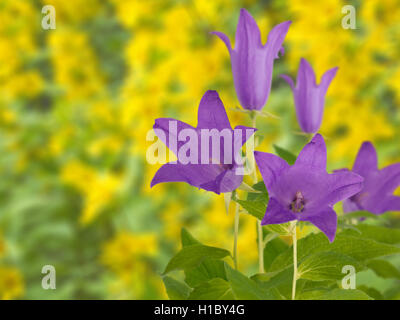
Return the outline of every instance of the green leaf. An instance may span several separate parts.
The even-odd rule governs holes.
[[[194,289],[190,295],[188,299],[191,300],[231,300],[235,299],[230,284],[226,281],[222,279],[215,278],[201,284]]]
[[[252,186],[253,188],[254,189],[262,193],[267,193],[266,187],[263,181],[260,181],[258,182]]]
[[[225,192],[227,193],[223,193],[224,198],[225,210],[227,214],[229,213],[229,209],[232,198],[232,192]]]
[[[181,231],[181,239],[182,245],[183,247],[191,245],[200,244],[202,243],[200,242],[196,239],[184,228],[182,228]]]
[[[400,300],[400,286],[397,285],[393,286],[384,291],[383,295],[385,300]]]
[[[307,237],[303,238],[298,241],[298,260],[299,264],[308,256],[315,253],[327,251],[334,252],[348,256],[362,263],[369,260],[384,256],[400,253],[400,248],[395,246],[378,242],[371,239],[363,238],[350,235],[346,232],[342,232],[337,235],[335,241],[332,243],[329,242],[325,235],[321,233],[308,235]],[[293,255],[292,248],[289,248],[275,259],[272,264],[269,271],[273,272],[282,270],[293,264]]]
[[[290,224],[289,223],[285,223],[281,224],[271,224],[264,227],[272,232],[276,233],[280,235],[289,235],[290,233]]]
[[[220,260],[205,258],[198,266],[185,270],[185,282],[193,288],[197,286],[214,278],[221,278],[226,280],[226,276],[225,271],[224,262]],[[193,237],[185,228],[182,228],[181,235],[182,242],[182,246],[184,247],[192,245],[201,244],[198,240]]]
[[[338,288],[337,281],[335,280],[314,281],[313,281],[301,279],[298,281],[304,280],[305,282],[304,287],[303,285],[302,292],[298,294],[300,295],[308,291],[321,290],[330,290]]]
[[[172,278],[168,276],[164,276],[166,277],[163,277],[163,280],[169,299],[174,300],[183,300],[187,299],[189,295],[191,290],[186,284]]]
[[[358,290],[360,290],[366,293],[367,295],[376,300],[383,300],[385,299],[383,295],[376,289],[371,287],[368,287],[364,285],[359,285],[361,286],[357,286]]]
[[[292,289],[293,271],[293,267],[291,266],[280,272],[276,273],[272,273],[256,274],[250,278],[256,281],[264,290],[269,290],[273,289],[277,290],[281,297],[285,299],[291,299]],[[326,290],[329,288],[337,288],[336,280],[316,281],[307,280],[303,279],[298,279],[296,287],[296,299],[301,295],[303,291]]]
[[[261,201],[267,204],[269,199],[268,193],[266,189],[265,185],[263,181],[261,181],[253,185],[253,189],[258,192],[248,192],[246,201]]]
[[[376,226],[364,224],[360,224],[355,227],[361,231],[361,232],[360,236],[363,237],[375,240],[375,241],[382,242],[388,244],[399,244],[400,242],[400,230],[398,229],[384,227],[380,226]]]
[[[225,269],[227,277],[232,289],[234,295],[236,299],[253,300],[267,300],[276,299],[279,297],[274,290],[265,290],[254,281],[250,279],[238,271],[231,268],[229,265],[225,263]]]
[[[276,238],[272,240],[265,246],[264,251],[264,268],[267,272],[268,271],[270,266],[273,261],[277,256],[288,248],[288,246],[283,240],[279,238]]]
[[[361,290],[351,289],[346,290],[337,288],[332,290],[321,290],[309,291],[304,293],[300,295],[300,300],[374,300]]]
[[[239,203],[243,209],[244,209],[250,214],[260,220],[264,217],[269,198],[268,194],[263,181],[261,181],[253,185],[253,189],[259,192],[249,192],[247,196],[247,200],[243,200],[235,199],[235,201]]]
[[[241,205],[243,209],[244,209],[250,214],[257,218],[258,220],[262,220],[265,214],[266,210],[266,203],[263,201],[258,200],[256,201],[241,200],[237,199],[236,201]]]
[[[297,157],[294,154],[287,150],[283,148],[276,145],[273,145],[274,149],[278,156],[279,156],[286,161],[289,165],[293,165],[295,162]]]
[[[380,260],[376,259],[378,260],[372,260],[367,263],[367,267],[371,269],[379,276],[383,278],[389,278],[400,279],[400,272],[394,265],[389,262],[385,260]]]
[[[170,261],[167,266],[163,274],[166,274],[171,271],[176,270],[186,270],[197,266],[203,261],[207,258],[221,259],[227,256],[230,256],[230,252],[224,249],[208,246],[197,244],[183,247]]]
[[[293,267],[289,267],[284,270],[280,272],[271,273],[257,274],[251,277],[252,280],[256,282],[259,286],[265,290],[276,290],[279,294],[280,298],[284,297],[284,299],[288,299],[291,295],[293,274]]]
[[[348,265],[352,265],[357,272],[362,270],[363,266],[354,259],[346,255],[334,252],[317,252],[317,253],[310,255],[302,261],[298,268],[299,277],[305,279],[317,281],[328,280],[338,280],[342,279],[344,275],[342,271],[343,266]]]
[[[185,271],[185,281],[190,287],[195,287],[199,285],[204,282],[206,282],[215,278],[220,278],[226,281],[226,276],[224,262],[221,260],[209,259],[205,259],[199,266],[186,270]]]

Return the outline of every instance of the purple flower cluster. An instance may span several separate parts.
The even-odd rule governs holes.
[[[284,160],[273,154],[255,151],[254,156],[270,197],[265,215],[262,221],[262,225],[285,223],[291,221],[308,221],[324,232],[330,241],[334,240],[337,227],[337,217],[332,205],[342,200],[345,213],[362,210],[367,210],[377,215],[390,210],[400,210],[400,197],[394,196],[393,192],[400,184],[400,162],[380,170],[377,166],[377,154],[371,142],[364,142],[359,152],[352,170],[342,169],[329,174],[326,170],[327,154],[324,138],[318,132],[322,122],[326,92],[338,69],[333,68],[325,72],[318,85],[312,67],[305,59],[301,59],[295,85],[288,75],[281,76],[292,88],[298,122],[303,132],[310,134],[316,134],[300,153],[292,167]],[[201,100],[198,111],[198,126],[194,128],[183,122],[173,119],[160,118],[155,121],[154,130],[162,141],[171,149],[171,135],[169,123],[173,121],[177,123],[176,135],[185,129],[191,128],[198,136],[189,141],[178,140],[178,145],[173,148],[178,160],[164,165],[158,170],[151,182],[151,186],[164,182],[185,182],[191,185],[217,194],[231,192],[240,186],[244,177],[236,169],[243,165],[238,159],[238,150],[228,152],[230,161],[227,161],[226,152],[211,163],[185,163],[181,154],[175,151],[180,147],[199,148],[199,138],[201,130],[208,129],[215,130],[215,136],[222,130],[233,132],[237,130],[256,129],[239,126],[232,129],[223,104],[216,91],[207,91]],[[250,111],[263,109],[270,93],[274,60],[284,53],[282,45],[291,23],[287,21],[277,25],[270,31],[266,44],[262,44],[259,29],[254,19],[245,9],[241,9],[235,37],[235,47],[232,48],[229,38],[221,32],[212,32],[225,43],[230,55],[233,78],[237,96],[243,108]],[[229,142],[220,143],[208,148],[222,150],[234,143],[234,139]],[[240,148],[249,137],[241,134]]]

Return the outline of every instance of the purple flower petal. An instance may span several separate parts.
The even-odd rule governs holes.
[[[297,77],[296,84],[299,88],[305,88],[305,90],[301,90],[306,94],[308,86],[312,86],[317,87],[315,74],[313,69],[307,60],[303,58],[301,58]]]
[[[400,163],[396,163],[388,166],[384,168],[379,171],[379,178],[377,182],[378,184],[376,187],[380,192],[385,193],[393,193],[400,185]]]
[[[400,211],[400,197],[398,196],[389,196],[385,202],[385,207],[383,211],[383,212],[388,211]]]
[[[272,29],[268,35],[267,41],[265,45],[264,46],[268,51],[268,55],[275,59],[279,58],[279,53],[283,54],[284,52],[282,45],[290,26],[292,22],[290,21],[286,21],[277,25]]]
[[[324,111],[325,97],[329,85],[336,74],[338,68],[333,68],[329,70],[322,76],[320,85],[317,85],[314,71],[309,63],[302,57],[297,75],[296,86],[290,77],[284,75],[280,76],[287,81],[291,87],[293,94],[296,109],[296,113],[299,124],[303,132],[308,133],[317,133],[321,125]]]
[[[286,208],[285,208],[274,198],[270,198],[269,201],[268,205],[264,218],[263,218],[261,223],[262,225],[275,224],[279,224],[288,222],[294,220],[296,220],[296,215],[292,212]]]
[[[260,110],[265,104],[268,98],[270,92],[274,59],[278,57],[278,53],[283,51],[282,43],[285,37],[289,27],[290,21],[282,23],[273,28],[269,34],[267,43],[263,46],[261,42],[260,31],[254,19],[245,9],[241,9],[235,37],[235,46],[232,50],[229,39],[225,34],[218,32],[212,32],[216,35],[224,42],[230,52],[232,69],[235,87],[238,98],[243,108],[250,110]]]
[[[400,210],[399,201],[399,197],[392,195],[393,193],[400,184],[400,163],[393,164],[378,171],[378,165],[377,154],[375,149],[371,142],[364,142],[361,147],[358,153],[352,170],[364,178],[364,186],[358,193],[345,201],[343,207],[344,213],[361,210],[366,210],[375,214],[381,214],[387,211],[394,210]]]
[[[242,8],[240,11],[240,14],[236,31],[235,40],[235,45],[234,50],[238,51],[242,49],[247,51],[251,48],[262,47],[260,31],[255,20],[254,19],[247,10]]]
[[[295,90],[295,85],[291,77],[287,75],[283,74],[279,76],[286,81],[290,86],[292,90]]]
[[[363,178],[357,174],[350,172],[340,171],[342,172],[337,172],[327,175],[325,183],[324,188],[321,188],[320,193],[318,200],[311,204],[310,207],[314,210],[324,205],[332,206],[336,203],[340,201],[344,200],[356,194],[362,190],[363,186]]]
[[[216,180],[212,180],[207,183],[201,185],[200,187],[205,190],[214,192],[218,194],[228,192],[230,192],[238,187],[239,187],[242,182],[244,176],[236,174],[235,169],[234,167],[232,170],[227,170],[219,174],[215,179]]]
[[[371,171],[376,171],[378,170],[377,163],[377,154],[375,149],[371,142],[364,142],[361,147],[357,155],[352,171],[361,175],[364,176],[368,175]]]
[[[390,210],[399,210],[400,208],[396,206],[397,202],[397,197],[391,196],[400,184],[400,162],[389,166],[377,172],[372,170],[365,175],[366,183],[364,188],[357,197],[354,198],[358,205],[366,210],[376,214],[380,214]]]
[[[356,202],[351,200],[350,198],[343,200],[343,212],[346,213],[359,211],[363,210],[361,206]]]
[[[286,161],[277,156],[273,154],[260,152],[255,150],[254,154],[255,160],[262,176],[265,184],[268,190],[273,186],[283,171],[289,169],[289,166]]]
[[[215,31],[210,33],[213,34],[217,36],[223,41],[227,48],[230,54],[232,50],[232,49],[229,37],[223,33],[221,32]]]
[[[247,141],[258,129],[250,127],[240,125],[235,127],[234,132],[237,132],[236,136],[233,137],[241,137],[241,146],[243,146]]]
[[[178,120],[171,118],[157,118],[153,127],[154,131],[157,136],[167,147],[173,151],[176,156],[178,151],[180,147],[186,143],[186,141],[178,141],[178,137],[180,132],[185,129],[189,129],[196,130],[191,126]]]
[[[226,128],[231,129],[230,123],[223,104],[217,92],[212,90],[208,90],[203,96],[200,102],[198,112],[198,122],[197,129],[215,129],[222,130]]]
[[[325,95],[328,89],[331,82],[336,75],[337,72],[339,68],[337,67],[335,67],[325,72],[321,78],[321,81],[319,86],[321,89],[321,94],[322,92],[324,96]]]
[[[208,183],[211,181],[216,179],[220,174],[224,172],[223,168],[220,165],[214,164],[203,165],[199,164],[193,164],[167,163],[162,166],[156,173],[151,182],[151,187],[157,184],[165,182],[185,182],[192,185],[196,187],[201,187],[201,185]]]
[[[293,220],[309,221],[325,233],[332,243],[335,236],[337,225],[337,218],[332,206],[337,202],[346,198],[353,196],[362,189],[362,177],[344,169],[329,175],[326,171],[326,147],[323,137],[318,134],[301,151],[294,165],[290,166],[282,159],[271,154],[259,152],[254,153],[257,164],[264,179],[270,198],[265,216],[262,223],[267,224],[283,223]]]
[[[299,220],[304,221],[308,221],[313,224],[321,230],[328,238],[331,243],[334,240],[337,228],[337,216],[334,210],[330,207],[326,207],[317,211],[311,212],[306,215],[299,214]]]
[[[249,129],[253,135],[256,129],[240,126],[232,130],[224,107],[216,91],[207,91],[200,102],[198,113],[198,127],[194,128],[178,120],[165,118],[157,119],[154,128],[159,137],[178,157],[177,163],[168,163],[162,166],[156,173],[151,182],[151,186],[165,182],[185,182],[193,186],[217,193],[233,191],[240,185],[243,179],[243,166],[235,157],[244,143],[251,135],[246,134]],[[197,152],[197,163],[189,162],[193,159],[184,153],[193,150]],[[179,136],[186,137],[186,141],[177,141]],[[181,131],[188,128],[190,135]],[[208,139],[208,147],[207,142],[204,138]]]
[[[303,148],[298,157],[295,163],[296,166],[300,165],[304,165],[314,167],[319,169],[326,170],[327,152],[325,142],[323,138],[320,134],[316,134],[310,142]]]

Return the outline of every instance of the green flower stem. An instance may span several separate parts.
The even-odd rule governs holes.
[[[297,274],[297,234],[296,227],[297,221],[294,221],[292,224],[292,230],[293,248],[293,274],[292,293],[292,300],[295,300],[296,290]]]
[[[264,248],[263,233],[262,229],[261,220],[257,220],[257,227],[258,241],[258,245],[259,267],[259,271],[260,273],[264,273]]]
[[[238,240],[239,222],[239,205],[240,204],[236,203],[235,211],[234,226],[234,237],[233,254],[233,258],[234,264],[236,271],[238,268],[238,255],[237,244]]]
[[[259,273],[264,273],[264,246],[263,233],[262,229],[261,220],[257,220],[257,227],[258,247],[259,268]],[[252,127],[256,129],[256,121],[257,113],[253,113],[251,116],[252,122]],[[254,176],[253,175],[254,183],[255,185],[258,181],[255,163],[255,161],[253,161],[254,168],[253,172]],[[255,140],[254,144],[256,147],[257,143],[257,139],[255,136]]]

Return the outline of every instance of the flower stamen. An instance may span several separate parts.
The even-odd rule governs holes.
[[[304,210],[304,206],[305,202],[304,198],[301,192],[299,191],[297,191],[294,199],[291,204],[291,210],[296,213],[302,212]]]

